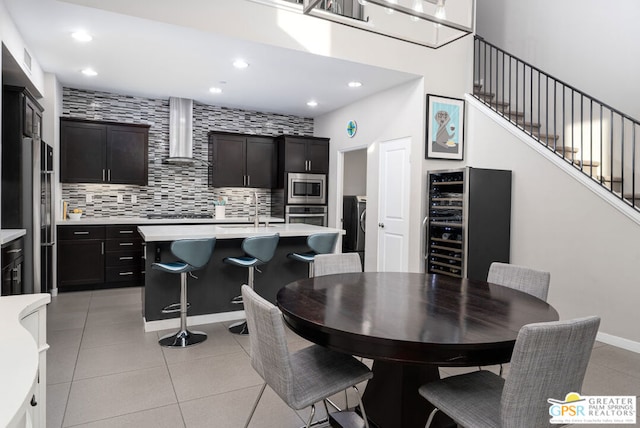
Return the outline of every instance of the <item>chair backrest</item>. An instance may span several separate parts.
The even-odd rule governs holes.
[[[335,254],[319,254],[314,257],[314,277],[332,274],[347,273],[362,272],[362,265],[358,253],[339,253]]]
[[[580,392],[600,321],[599,317],[593,316],[579,319],[526,325],[519,330],[511,361],[509,372],[505,381],[501,403],[501,419],[503,427],[548,427],[550,420],[548,398],[563,400],[569,392]]]
[[[251,364],[256,371],[273,390],[287,403],[291,403],[293,399],[293,375],[281,311],[275,306],[260,296],[247,285],[243,285],[241,288],[248,327],[250,332],[250,344]]]
[[[338,233],[317,233],[309,236],[307,240],[307,245],[317,254],[327,254],[333,252],[338,238]]]
[[[536,270],[527,267],[497,262],[493,262],[490,267],[487,278],[487,282],[505,286],[514,289],[525,292],[538,298],[546,301],[549,289],[550,273]]]
[[[279,241],[279,234],[272,235],[249,237],[244,239],[242,245],[243,251],[248,255],[257,259],[263,263],[266,263],[272,259]]]
[[[208,263],[212,254],[216,242],[216,238],[212,238],[210,239],[198,239],[173,241],[171,244],[170,249],[173,255],[184,262],[197,269],[201,268]]]

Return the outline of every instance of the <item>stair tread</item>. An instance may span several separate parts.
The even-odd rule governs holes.
[[[577,165],[588,166],[598,167],[600,164],[600,162],[598,161],[584,160],[576,160],[572,161]]]
[[[576,153],[580,150],[578,148],[569,146],[557,146],[554,148],[556,152],[563,152]]]
[[[598,178],[602,181],[607,182],[611,182],[612,180],[614,183],[618,183],[622,182],[622,177],[616,176],[613,177],[613,181],[612,179],[610,175],[607,175],[603,176],[599,176]]]

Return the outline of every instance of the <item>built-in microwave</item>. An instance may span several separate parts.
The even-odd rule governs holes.
[[[326,204],[326,174],[288,173],[287,178],[287,204],[301,205],[318,204],[322,205]]]

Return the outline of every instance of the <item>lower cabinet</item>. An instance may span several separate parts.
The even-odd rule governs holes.
[[[23,238],[19,238],[2,246],[1,256],[2,266],[2,279],[0,291],[1,296],[22,294],[23,290],[22,283],[22,275],[24,255],[23,254],[24,242]]]
[[[62,291],[77,289],[98,288],[113,286],[139,286],[144,284],[143,243],[135,225],[102,225],[100,226],[58,226],[58,288]]]

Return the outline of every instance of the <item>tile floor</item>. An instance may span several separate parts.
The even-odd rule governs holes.
[[[248,338],[230,334],[222,323],[196,327],[208,334],[208,341],[189,349],[162,349],[156,342],[167,331],[144,333],[141,317],[141,288],[107,290],[65,293],[53,298],[48,308],[48,343],[47,427],[123,427],[152,428],[203,427],[230,428],[242,427],[263,381],[250,367]],[[598,343],[594,349],[582,392],[588,395],[640,395],[640,355]],[[300,427],[309,413],[292,411],[268,388],[252,421],[252,427],[269,428]],[[306,346],[308,342],[291,333],[288,343],[292,349]],[[457,374],[460,370],[444,369],[443,375]],[[343,394],[334,398],[340,404],[344,401]]]

